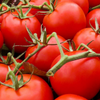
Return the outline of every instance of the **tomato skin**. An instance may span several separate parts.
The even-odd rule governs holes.
[[[93,7],[99,5],[100,4],[100,0],[88,0],[89,2],[89,7]]]
[[[56,100],[89,100],[85,98],[78,95],[72,94],[65,94],[63,95],[62,95],[55,99]]]
[[[25,26],[25,22],[26,24],[26,25],[30,30],[32,33],[32,34],[37,33],[38,37],[39,37],[41,33],[40,30],[41,25],[39,21],[38,21],[36,17],[29,18],[25,19],[20,19],[16,17],[11,14],[10,13],[7,17],[6,16],[2,22],[1,27],[1,31],[3,35],[5,43],[10,50],[12,50],[12,48],[14,44],[17,45],[29,45],[29,44],[25,39],[25,37],[28,41],[32,41],[30,38]],[[17,53],[21,53],[25,51],[27,48],[27,47],[16,46],[15,48],[15,52]],[[32,16],[32,14],[28,13],[28,16]],[[16,11],[15,13],[14,11],[13,14],[17,15]]]
[[[95,51],[96,53],[100,53],[100,48],[98,48],[100,46],[100,35],[92,30],[92,28],[85,28],[81,30],[78,33],[76,33],[75,37],[73,38],[73,41],[75,42],[75,45],[76,45],[76,49],[81,43],[88,44],[89,42],[91,42],[88,46],[88,47],[90,47],[92,50]],[[91,41],[92,41],[92,42]]]
[[[90,25],[91,24],[95,29],[95,18],[96,18],[99,25],[100,25],[100,9],[95,9],[91,11],[87,14],[86,18],[87,20],[87,27],[90,27]],[[90,22],[90,23],[89,25],[89,20]],[[100,28],[100,27],[99,26],[99,28]]]
[[[99,82],[100,78],[100,59],[97,57],[92,57],[90,58],[84,58],[77,60],[69,62],[63,65],[54,75],[55,76],[50,77],[50,81],[51,85],[54,90],[58,95],[69,94],[74,94],[79,95],[88,99],[90,99],[94,97],[98,92],[100,87],[100,80]],[[75,51],[71,52],[66,52],[65,54],[70,56],[73,55],[78,54],[83,52],[85,51]],[[60,57],[59,55],[53,62],[51,66],[51,67],[59,61]]]
[[[55,9],[52,13],[45,16],[43,20],[43,24],[46,28],[48,34],[51,34],[52,32],[56,32],[57,34],[62,36],[66,39],[72,39],[76,33],[77,32],[81,29],[86,27],[86,18],[84,13],[82,9],[76,4],[72,2],[69,2],[65,1],[67,2],[62,2],[57,5]]]
[[[41,78],[37,76],[33,75],[32,76],[32,77],[30,81],[22,87],[20,88],[16,91],[14,89],[1,85],[0,86],[0,100],[16,100],[14,99],[19,100],[53,100],[53,95],[51,89],[47,83]],[[27,81],[30,77],[30,75],[28,74],[23,74],[24,81]],[[9,80],[4,83],[8,84],[12,84],[11,80]],[[18,75],[18,78],[20,78],[20,75]]]
[[[49,71],[48,70],[50,67],[52,62],[55,58],[56,57],[60,54],[59,49],[57,45],[48,45],[46,46],[41,49],[26,62],[28,62],[34,65],[41,70],[45,71]],[[25,58],[30,54],[36,50],[38,46],[37,44],[36,46],[30,47],[28,48],[25,54]],[[54,37],[53,37],[49,40],[48,44],[56,44],[57,43]],[[57,35],[60,42],[62,42],[66,40],[62,37],[58,35]],[[68,49],[69,47],[68,43],[62,43],[62,46]],[[63,49],[65,53],[66,50]]]
[[[85,14],[86,16],[89,10],[89,4],[88,0],[58,0],[58,3],[57,4],[62,2],[65,1],[71,1],[77,4],[81,7]]]
[[[0,48],[2,48],[4,41],[3,36],[0,30]]]
[[[9,65],[3,64],[4,63],[0,63],[0,80],[1,82],[5,82],[6,76],[8,72],[8,66],[9,66],[11,70],[14,70],[15,66],[15,64],[13,63]],[[20,63],[23,61],[20,59],[15,60]],[[6,61],[7,57],[7,56],[3,56],[3,57]],[[24,68],[22,65],[21,68],[19,70]],[[1,58],[0,61],[2,61]]]

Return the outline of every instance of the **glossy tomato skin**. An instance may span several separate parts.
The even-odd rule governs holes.
[[[63,65],[54,75],[55,76],[50,77],[50,81],[51,85],[54,90],[58,95],[69,94],[74,94],[79,95],[86,98],[90,100],[91,99],[98,93],[100,86],[100,59],[97,57],[93,57],[89,58],[84,58],[77,60],[69,62]],[[78,54],[86,51],[74,51],[72,52],[66,52],[65,54],[70,56],[73,55]],[[51,66],[52,66],[58,62],[60,60],[60,56],[58,56],[53,62]]]
[[[100,26],[100,9],[95,9],[93,10],[88,13],[86,17],[87,21],[87,27],[90,27],[90,24],[95,28],[95,20],[96,18],[98,23]],[[90,22],[91,23],[89,23],[89,22]]]
[[[28,60],[28,62],[34,65],[41,70],[45,71],[49,71],[48,70],[50,67],[53,60],[60,54],[59,49],[57,45],[48,45],[46,46],[41,49],[34,55]],[[25,54],[25,58],[31,53],[35,51],[37,49],[38,45],[31,47],[28,48]],[[57,43],[54,37],[52,37],[48,43],[49,44],[56,44]],[[57,35],[60,42],[62,42],[66,40],[62,37],[58,35]],[[69,47],[68,43],[62,43],[62,46],[68,49]],[[65,53],[66,50],[63,49]]]
[[[89,4],[88,0],[58,0],[58,3],[65,1],[71,1],[77,4],[81,7],[85,14],[86,16],[89,10]]]
[[[75,35],[75,37],[73,38],[73,40],[75,42],[76,47],[78,47],[81,43],[88,44],[89,42],[91,42],[90,44],[87,46],[90,47],[93,51],[95,51],[96,53],[100,53],[100,48],[99,47],[100,46],[100,35],[92,30],[92,28],[85,28],[79,31],[79,32]],[[91,41],[92,41],[92,42]]]
[[[7,65],[2,63],[0,63],[0,80],[1,82],[5,82],[6,76],[8,72],[8,66],[9,66],[11,70],[14,70],[15,66],[15,64],[14,63]],[[20,63],[23,61],[20,59],[15,60]],[[7,57],[7,56],[3,56],[3,57],[6,61]],[[24,68],[22,65],[21,68],[19,70]],[[1,58],[0,61],[2,61]]]
[[[33,75],[32,74],[31,80],[26,84],[22,87],[20,88],[16,91],[14,89],[1,85],[0,86],[0,100],[53,100],[53,95],[51,89],[47,83],[41,78],[37,76]],[[24,81],[27,81],[30,77],[30,75],[28,74],[23,74]],[[9,80],[4,83],[8,84],[12,84],[11,80]],[[17,77],[20,78],[20,76]]]
[[[35,16],[39,21],[41,24],[43,21],[43,19],[46,14],[47,13],[44,13],[42,12],[46,10],[43,10],[32,8],[30,11],[31,14],[35,15]],[[31,0],[30,3],[30,4],[38,6],[42,5],[44,2],[48,2],[46,3],[50,4],[49,0]],[[24,10],[23,8],[23,11],[27,11],[28,9],[29,8],[25,8]],[[22,4],[22,3],[21,1],[18,5]],[[41,10],[41,14],[40,12]]]
[[[37,33],[38,37],[39,37],[41,33],[40,32],[40,28],[41,24],[40,23],[37,19],[36,17],[27,18],[25,19],[21,19],[16,17],[11,14],[10,13],[7,17],[6,16],[2,22],[1,27],[1,31],[3,35],[5,43],[10,50],[12,50],[12,48],[14,44],[17,45],[29,45],[29,44],[25,39],[25,37],[28,41],[32,41],[31,38],[30,38],[25,26],[26,23],[26,25],[30,30],[32,33],[32,34]],[[15,52],[17,53],[21,53],[25,51],[27,49],[26,47],[16,46],[15,48]],[[17,12],[13,12],[13,14],[18,15]],[[32,14],[28,13],[28,16],[32,16]]]
[[[99,5],[100,4],[100,0],[88,0],[89,2],[89,7],[93,7]]]
[[[76,33],[77,32],[81,29],[86,27],[86,18],[84,13],[82,9],[76,4],[72,2],[70,2],[64,1],[66,2],[62,2],[57,5],[55,9],[52,13],[45,16],[43,20],[43,24],[46,28],[48,34],[51,34],[52,32],[56,32],[57,34],[62,36],[66,39],[72,39]]]
[[[56,98],[55,100],[89,100],[81,96],[73,94],[65,94],[63,95],[62,95]]]
[[[2,48],[4,41],[3,36],[0,30],[0,48]]]

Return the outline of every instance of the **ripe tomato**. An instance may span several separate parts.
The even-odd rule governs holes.
[[[91,43],[87,46],[90,47],[92,50],[95,51],[96,53],[100,53],[100,49],[99,46],[100,46],[100,36],[99,33],[96,33],[95,31],[94,32],[92,28],[85,28],[79,31],[78,33],[76,33],[75,37],[73,39],[74,42],[75,42],[76,48],[79,46],[81,43],[88,44],[90,41]],[[91,41],[92,41],[92,42]]]
[[[46,14],[47,13],[44,13],[42,12],[46,10],[43,10],[32,8],[30,11],[31,14],[35,15],[35,16],[40,22],[41,24],[43,21],[43,19]],[[31,0],[29,3],[33,5],[34,5],[38,6],[43,4],[44,2],[48,2],[46,3],[50,4],[49,0]],[[23,8],[23,11],[27,11],[28,9],[29,8],[25,8],[24,10]],[[22,4],[22,3],[21,1],[18,5]],[[40,12],[41,10],[41,14]]]
[[[90,27],[90,24],[95,28],[95,18],[96,18],[99,25],[100,25],[100,9],[95,9],[91,11],[87,14],[86,18],[87,20],[87,27]],[[91,23],[89,23],[89,22],[90,22]]]
[[[37,33],[38,37],[39,37],[41,33],[40,30],[41,25],[39,21],[38,21],[36,17],[27,18],[25,19],[21,19],[16,17],[11,14],[10,13],[7,17],[6,16],[2,22],[1,27],[1,31],[3,35],[5,43],[10,50],[12,50],[12,48],[14,44],[17,45],[29,45],[29,44],[25,39],[25,37],[28,41],[32,41],[30,38],[25,26],[26,23],[26,25],[30,30],[32,33],[32,34]],[[27,47],[16,46],[15,48],[15,52],[17,53],[21,53],[25,51],[27,48]],[[18,14],[17,12],[13,12],[13,14],[18,15]],[[28,13],[28,16],[32,16],[32,14]]]
[[[0,30],[0,48],[2,48],[4,41],[3,36]]]
[[[90,100],[92,98],[99,92],[100,86],[100,59],[97,57],[92,57],[88,58],[84,58],[72,61],[65,64],[54,74],[55,75],[50,77],[50,81],[51,85],[54,90],[58,95],[69,94],[74,94],[79,95],[86,98]],[[75,51],[71,52],[66,52],[65,54],[69,56],[79,54],[83,52],[86,52],[84,51]],[[58,56],[53,62],[51,66],[51,67],[53,66],[60,60],[61,56]]]
[[[78,95],[72,94],[65,94],[63,95],[62,95],[55,99],[56,100],[89,100],[85,98]]]
[[[76,33],[77,32],[82,29],[86,27],[86,18],[84,13],[82,9],[76,4],[72,2],[70,2],[64,1],[66,2],[62,2],[57,5],[55,9],[52,13],[45,16],[43,20],[43,24],[46,28],[48,34],[51,34],[52,32],[56,32],[57,34],[62,36],[66,39],[72,39]]]
[[[12,71],[15,67],[15,65],[16,64],[12,63],[8,65],[2,63],[0,63],[0,80],[1,82],[5,82],[6,76],[8,72],[8,66],[9,66]],[[19,63],[23,61],[19,59],[17,59],[17,63],[18,61]],[[7,57],[7,56],[3,56],[3,57],[6,61]],[[23,69],[23,65],[22,67],[19,69]],[[0,61],[2,61],[1,58]]]
[[[85,14],[86,16],[89,10],[89,4],[88,0],[58,0],[58,3],[65,1],[71,1],[77,4],[81,7]]]
[[[41,49],[27,61],[32,64],[41,70],[48,71],[48,70],[50,67],[52,62],[55,58],[56,57],[60,54],[60,52],[57,45],[48,45],[46,46]],[[27,49],[25,56],[25,58],[30,54],[36,50],[38,46],[37,44],[36,46],[30,47]],[[51,44],[56,44],[57,43],[54,37],[52,37],[48,43]],[[66,48],[68,49],[69,47],[68,43],[62,43],[61,45]],[[60,42],[62,42],[66,40],[62,37],[58,35],[58,38]],[[63,49],[65,53],[66,50]]]
[[[0,85],[0,100],[53,100],[53,95],[51,89],[47,83],[41,78],[37,76],[33,75],[32,74],[31,80],[26,84],[22,87],[15,91],[13,88],[10,88],[6,86],[2,85]],[[30,77],[30,75],[28,74],[23,74],[24,82],[28,80]],[[4,83],[8,84],[12,84],[11,80],[9,80]],[[20,78],[20,75],[18,75],[18,78]]]
[[[100,0],[88,0],[89,2],[89,7],[93,7],[99,5],[100,4]]]

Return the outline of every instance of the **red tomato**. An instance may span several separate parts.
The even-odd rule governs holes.
[[[34,65],[41,70],[48,71],[48,70],[50,67],[52,62],[55,58],[56,57],[60,54],[59,50],[57,45],[48,45],[46,46],[41,49],[34,55],[28,60],[28,62]],[[38,46],[37,44],[36,46],[30,47],[27,49],[25,56],[25,58],[30,54],[36,50]],[[57,43],[54,37],[52,37],[48,43],[51,44],[56,44]],[[62,37],[58,35],[58,38],[60,42],[62,42],[66,40]],[[69,47],[68,43],[63,43],[62,46],[68,49]],[[63,49],[65,53],[66,50]]]
[[[51,85],[54,90],[58,95],[69,94],[74,94],[79,95],[86,98],[90,100],[91,99],[99,92],[100,86],[100,59],[97,57],[91,57],[89,58],[84,58],[72,61],[65,64],[53,75],[55,76],[50,77],[50,81]],[[85,51],[74,51],[72,52],[66,52],[65,54],[69,56],[77,54],[84,52]],[[53,62],[51,66],[53,66],[60,60],[61,56],[58,56]]]
[[[4,41],[3,36],[0,30],[0,48],[2,48]]]
[[[65,94],[63,95],[62,95],[55,99],[56,100],[89,100],[85,98],[78,95],[72,94]]]
[[[96,53],[100,53],[100,49],[99,46],[100,46],[100,34],[99,33],[97,33],[95,31],[94,32],[92,28],[85,28],[81,30],[75,35],[75,37],[73,38],[73,40],[75,42],[76,48],[79,46],[81,43],[88,44],[90,41],[91,43],[87,46],[90,47],[92,50],[95,51]],[[92,41],[92,42],[91,41]]]
[[[25,26],[26,23],[26,25],[30,30],[32,33],[32,34],[37,33],[38,37],[39,37],[41,33],[40,30],[41,25],[39,21],[38,21],[36,17],[27,18],[25,19],[21,19],[16,17],[11,14],[10,13],[7,17],[6,16],[2,22],[1,27],[1,31],[3,35],[5,43],[10,50],[12,50],[12,48],[14,44],[17,45],[29,45],[29,44],[25,39],[25,37],[28,41],[32,41],[30,38]],[[26,47],[16,46],[15,48],[15,52],[20,53],[24,52],[27,48]],[[28,16],[32,16],[32,14],[28,13]],[[13,12],[13,14],[18,15],[16,12]]]
[[[69,2],[65,1],[67,2],[62,2],[57,5],[55,9],[52,13],[45,16],[43,20],[43,24],[46,28],[48,34],[51,34],[52,32],[56,32],[57,34],[62,36],[66,39],[72,39],[76,33],[77,32],[82,29],[86,27],[86,18],[84,13],[82,9],[76,4],[72,2]]]
[[[86,20],[87,18],[87,27],[90,27],[90,24],[95,28],[95,18],[96,18],[99,25],[100,25],[100,9],[95,9],[91,11],[87,14]],[[89,22],[90,22],[91,23],[89,23]]]
[[[100,4],[100,0],[88,0],[89,2],[89,6],[92,7],[96,6]]]
[[[40,22],[41,24],[43,21],[43,19],[46,14],[47,13],[44,13],[42,12],[46,10],[43,10],[32,8],[30,11],[31,14],[35,15],[35,16]],[[38,6],[43,4],[44,2],[48,2],[46,3],[50,4],[49,0],[31,0],[30,3],[30,4]],[[25,8],[24,10],[23,8],[23,11],[27,11],[28,9],[29,8]],[[21,1],[18,5],[22,4],[22,3]],[[41,10],[42,13],[40,13]]]
[[[1,82],[5,82],[6,76],[8,72],[8,66],[11,68],[12,71],[15,67],[15,64],[13,63],[9,65],[7,65],[2,63],[0,63],[0,80]],[[17,63],[18,61],[19,63],[23,61],[19,59],[17,59]],[[3,57],[6,61],[7,57],[7,56],[3,56]],[[23,69],[23,65],[22,67],[19,69]],[[0,61],[2,61],[1,58]]]
[[[47,83],[41,78],[37,76],[33,75],[32,74],[31,80],[26,84],[22,87],[20,88],[16,91],[12,88],[6,87],[8,86],[0,85],[0,100],[16,100],[14,99],[19,100],[53,100],[53,95],[51,89]],[[28,74],[23,74],[24,81],[27,81],[30,77],[30,75]],[[4,83],[8,84],[12,84],[11,80],[9,80]],[[20,75],[17,77],[20,78]]]
[[[87,14],[89,10],[89,4],[88,0],[58,0],[58,3],[65,1],[71,1],[77,4],[81,7],[85,14]]]

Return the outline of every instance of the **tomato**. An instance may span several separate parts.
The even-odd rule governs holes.
[[[85,14],[86,16],[89,10],[89,4],[88,0],[58,0],[58,3],[65,1],[71,1],[77,4],[81,7]]]
[[[54,90],[58,95],[69,94],[74,94],[79,95],[88,99],[90,99],[94,97],[99,91],[100,87],[100,59],[97,57],[92,57],[88,58],[84,58],[72,61],[69,62],[63,65],[54,75],[55,76],[50,76],[50,81],[51,85]],[[66,52],[65,54],[69,56],[79,54],[83,52],[86,52],[84,51],[74,51],[70,52]],[[53,62],[51,66],[51,67],[53,66],[60,60],[61,56],[58,56]]]
[[[96,18],[98,23],[100,26],[100,9],[95,9],[91,11],[87,14],[86,20],[87,18],[87,27],[90,27],[90,24],[95,28],[96,28],[95,25],[95,20]],[[90,23],[89,23],[89,22],[90,22]]]
[[[39,21],[38,21],[36,17],[27,18],[25,19],[21,19],[16,17],[11,14],[8,14],[10,15],[6,16],[2,22],[1,27],[1,31],[3,35],[6,46],[7,46],[11,51],[14,44],[17,45],[29,45],[29,44],[25,39],[25,37],[28,41],[32,41],[31,38],[30,38],[25,26],[26,23],[26,25],[30,30],[32,33],[32,34],[37,33],[38,37],[39,37],[41,33],[40,30],[41,25]],[[27,47],[16,46],[15,48],[15,52],[17,53],[21,53],[25,51],[27,48]],[[18,15],[17,12],[13,12],[13,14]],[[32,16],[32,14],[28,13],[28,16]]]
[[[27,61],[32,64],[41,70],[45,71],[49,71],[48,70],[50,67],[52,62],[55,58],[56,57],[60,54],[60,52],[57,45],[48,45],[46,46],[41,49]],[[26,50],[25,57],[26,59],[26,57],[37,49],[38,45],[32,47],[30,47]],[[53,37],[49,40],[48,44],[56,44],[57,43],[54,37]],[[60,42],[62,42],[66,40],[62,37],[58,35],[57,35]],[[68,43],[62,43],[61,45],[66,48],[68,49],[69,47]],[[66,50],[63,49],[65,53]]]
[[[100,4],[100,0],[88,0],[89,2],[89,7],[93,7],[99,5]]]
[[[100,46],[100,36],[99,33],[96,33],[95,31],[94,32],[92,28],[85,28],[79,31],[78,33],[75,35],[75,37],[73,38],[73,40],[75,42],[76,48],[79,46],[81,43],[88,44],[90,41],[91,43],[87,46],[90,47],[93,51],[95,51],[96,53],[100,53],[100,49],[99,46]],[[92,41],[92,42],[91,41]]]
[[[76,33],[77,32],[82,29],[86,27],[86,18],[84,13],[82,9],[76,4],[72,2],[69,2],[65,1],[67,2],[62,2],[57,5],[55,9],[52,13],[45,16],[43,20],[43,24],[46,28],[48,34],[51,34],[52,32],[56,32],[57,34],[62,36],[66,39],[72,39]]]
[[[0,80],[1,82],[5,82],[6,76],[8,72],[8,66],[9,66],[12,71],[15,67],[15,65],[16,64],[12,63],[8,65],[2,63],[0,63]],[[18,61],[19,63],[23,61],[19,59],[17,59],[17,63]],[[3,57],[6,61],[7,57],[7,56],[3,56]],[[23,69],[23,65],[22,67],[19,69]],[[0,61],[2,61],[1,58]]]
[[[53,100],[53,95],[51,89],[47,83],[41,78],[37,76],[33,75],[32,74],[31,80],[26,84],[22,87],[17,90],[15,90],[12,88],[6,87],[8,86],[0,85],[0,100],[16,100],[14,99],[19,100]],[[24,81],[27,81],[30,77],[31,76],[27,74],[23,74]],[[12,84],[11,80],[9,80],[4,83],[8,84]],[[18,78],[20,78],[20,75],[18,75]]]
[[[47,13],[44,13],[42,12],[46,10],[43,10],[32,8],[30,11],[31,14],[35,15],[35,16],[40,22],[41,24],[43,21],[43,19],[46,14]],[[43,4],[44,2],[48,2],[46,3],[50,4],[49,0],[31,0],[29,3],[33,5],[34,5],[38,6]],[[25,8],[24,10],[23,8],[23,11],[27,11],[28,9],[29,8]],[[21,1],[18,5],[22,4],[22,3]],[[40,12],[41,10],[41,14]]]
[[[55,99],[56,100],[89,100],[85,98],[78,95],[72,94],[65,94],[63,95],[62,95]]]
[[[2,48],[4,41],[3,36],[0,30],[0,48]]]

